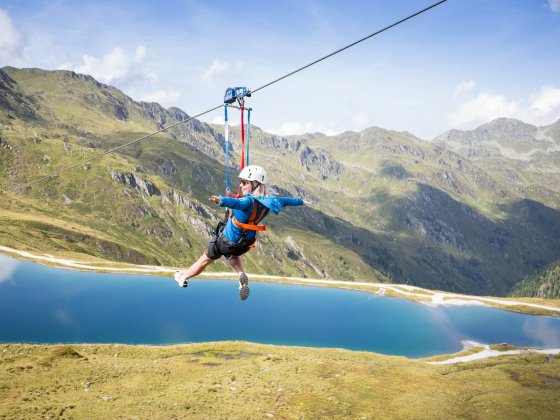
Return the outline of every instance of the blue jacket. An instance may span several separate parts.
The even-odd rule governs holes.
[[[258,207],[257,214],[261,213],[263,206],[266,210],[263,219],[264,219],[271,209],[275,214],[279,214],[282,207],[289,206],[299,206],[304,204],[302,198],[282,197],[256,197],[249,194],[242,198],[235,198],[219,196],[221,202],[220,206],[232,209],[236,220],[242,223],[247,223],[253,211],[254,206],[256,201]],[[236,226],[230,217],[223,231],[223,235],[232,242],[237,243],[241,240],[243,231],[240,227]],[[246,230],[246,239],[251,242],[255,241],[256,231],[252,230]]]

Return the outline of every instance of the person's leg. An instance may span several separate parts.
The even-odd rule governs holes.
[[[244,271],[244,268],[242,258],[239,256],[235,256],[228,259],[229,264],[239,275],[239,292],[241,300],[245,300],[248,298],[250,291],[248,283],[248,278]]]
[[[179,271],[179,280],[184,283],[188,279],[197,275],[203,272],[207,266],[211,264],[214,260],[210,258],[204,252],[201,257],[187,269],[183,271]]]
[[[244,268],[242,258],[239,256],[233,256],[227,260],[228,264],[239,274],[243,272],[244,272]]]

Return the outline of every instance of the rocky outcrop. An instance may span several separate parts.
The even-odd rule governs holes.
[[[210,239],[210,233],[212,229],[212,226],[206,222],[198,218],[189,215],[185,213],[182,216],[184,221],[190,226],[193,231],[197,233],[198,236],[203,238],[205,241]]]
[[[5,149],[9,150],[13,153],[15,153],[15,148],[8,142],[4,140],[0,137],[0,147],[4,148]]]
[[[212,130],[209,125],[200,121],[196,119],[192,119],[184,124],[180,125],[175,128],[175,133],[179,133],[179,135],[185,135],[184,127],[195,132],[199,133],[203,133],[207,131]],[[171,107],[166,110],[170,117],[177,121],[184,121],[192,117],[179,108],[175,107]]]
[[[149,181],[139,177],[131,173],[122,173],[118,171],[111,169],[110,174],[112,179],[121,183],[127,186],[127,187],[135,189],[147,196],[161,195],[160,191],[153,183]]]
[[[172,177],[177,176],[179,172],[172,161],[165,159],[155,159],[157,173],[161,174],[165,176]]]
[[[551,138],[558,143],[560,143],[560,120],[559,120],[547,127],[546,127],[545,131],[545,135],[549,136]]]
[[[129,113],[128,104],[122,100],[115,97],[105,90],[93,93],[86,93],[83,97],[86,103],[93,108],[100,109],[105,114],[112,115],[120,120],[125,121],[129,118]]]
[[[89,75],[74,72],[74,71],[61,70],[57,70],[53,73],[59,73],[66,77],[80,81],[86,82],[96,88],[101,89],[108,89],[109,86],[99,82]],[[22,70],[31,73],[35,71],[40,72],[42,70],[35,69],[24,69]]]
[[[484,124],[473,130],[466,131],[456,130],[451,130],[437,137],[433,140],[436,144],[441,143],[452,144],[471,145],[479,143],[502,139],[507,139],[519,142],[527,143],[533,141],[537,134],[537,127],[515,119],[500,118]]]
[[[2,69],[0,69],[0,111],[5,112],[8,116],[13,118],[17,117],[25,119],[39,119],[36,111],[39,107],[39,106],[36,100],[25,95],[19,88],[14,80]],[[10,69],[9,67],[4,69]]]
[[[209,219],[213,221],[217,221],[214,215],[204,207],[197,202],[192,201],[186,198],[181,195],[174,189],[170,189],[168,193],[169,200],[173,203],[178,206],[187,208],[206,219]]]
[[[157,103],[153,102],[140,102],[139,105],[141,109],[141,116],[153,120],[156,124],[157,128],[160,129],[164,127],[168,119],[168,114],[165,108]]]
[[[276,150],[284,150],[288,151],[295,152],[299,151],[301,147],[305,144],[305,141],[300,139],[289,139],[276,135],[265,135],[260,139],[260,143],[266,148]]]
[[[499,118],[472,130],[465,131],[457,130],[451,130],[437,137],[432,141],[438,146],[454,151],[471,160],[481,160],[490,158],[505,157],[512,159],[524,161],[541,161],[543,155],[548,155],[553,148],[554,142],[558,140],[558,122],[547,127],[540,128],[515,119],[507,118]]]
[[[321,180],[325,180],[330,176],[334,176],[338,181],[343,167],[331,157],[329,153],[323,150],[319,149],[315,151],[305,144],[301,149],[298,158],[299,164],[305,168],[309,173],[313,168],[316,174]]]

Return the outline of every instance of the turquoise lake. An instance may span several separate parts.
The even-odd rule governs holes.
[[[239,340],[267,344],[341,348],[412,357],[417,357],[456,352],[462,348],[461,340],[473,340],[487,344],[499,343],[560,349],[560,318],[526,315],[480,306],[431,307],[403,299],[378,296],[365,292],[317,287],[256,282],[251,283],[251,295],[247,301],[239,301],[237,281],[191,279],[188,288],[182,289],[169,277],[81,272],[53,268],[0,255],[0,342],[51,343],[76,343],[171,344],[231,340]]]

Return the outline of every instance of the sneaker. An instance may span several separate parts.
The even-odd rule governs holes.
[[[239,291],[240,299],[242,300],[246,300],[249,296],[250,290],[248,284],[248,277],[245,273],[241,273],[239,277]]]
[[[182,279],[180,271],[175,271],[174,276],[175,281],[177,282],[179,286],[184,288],[188,287],[188,282],[186,279]]]

